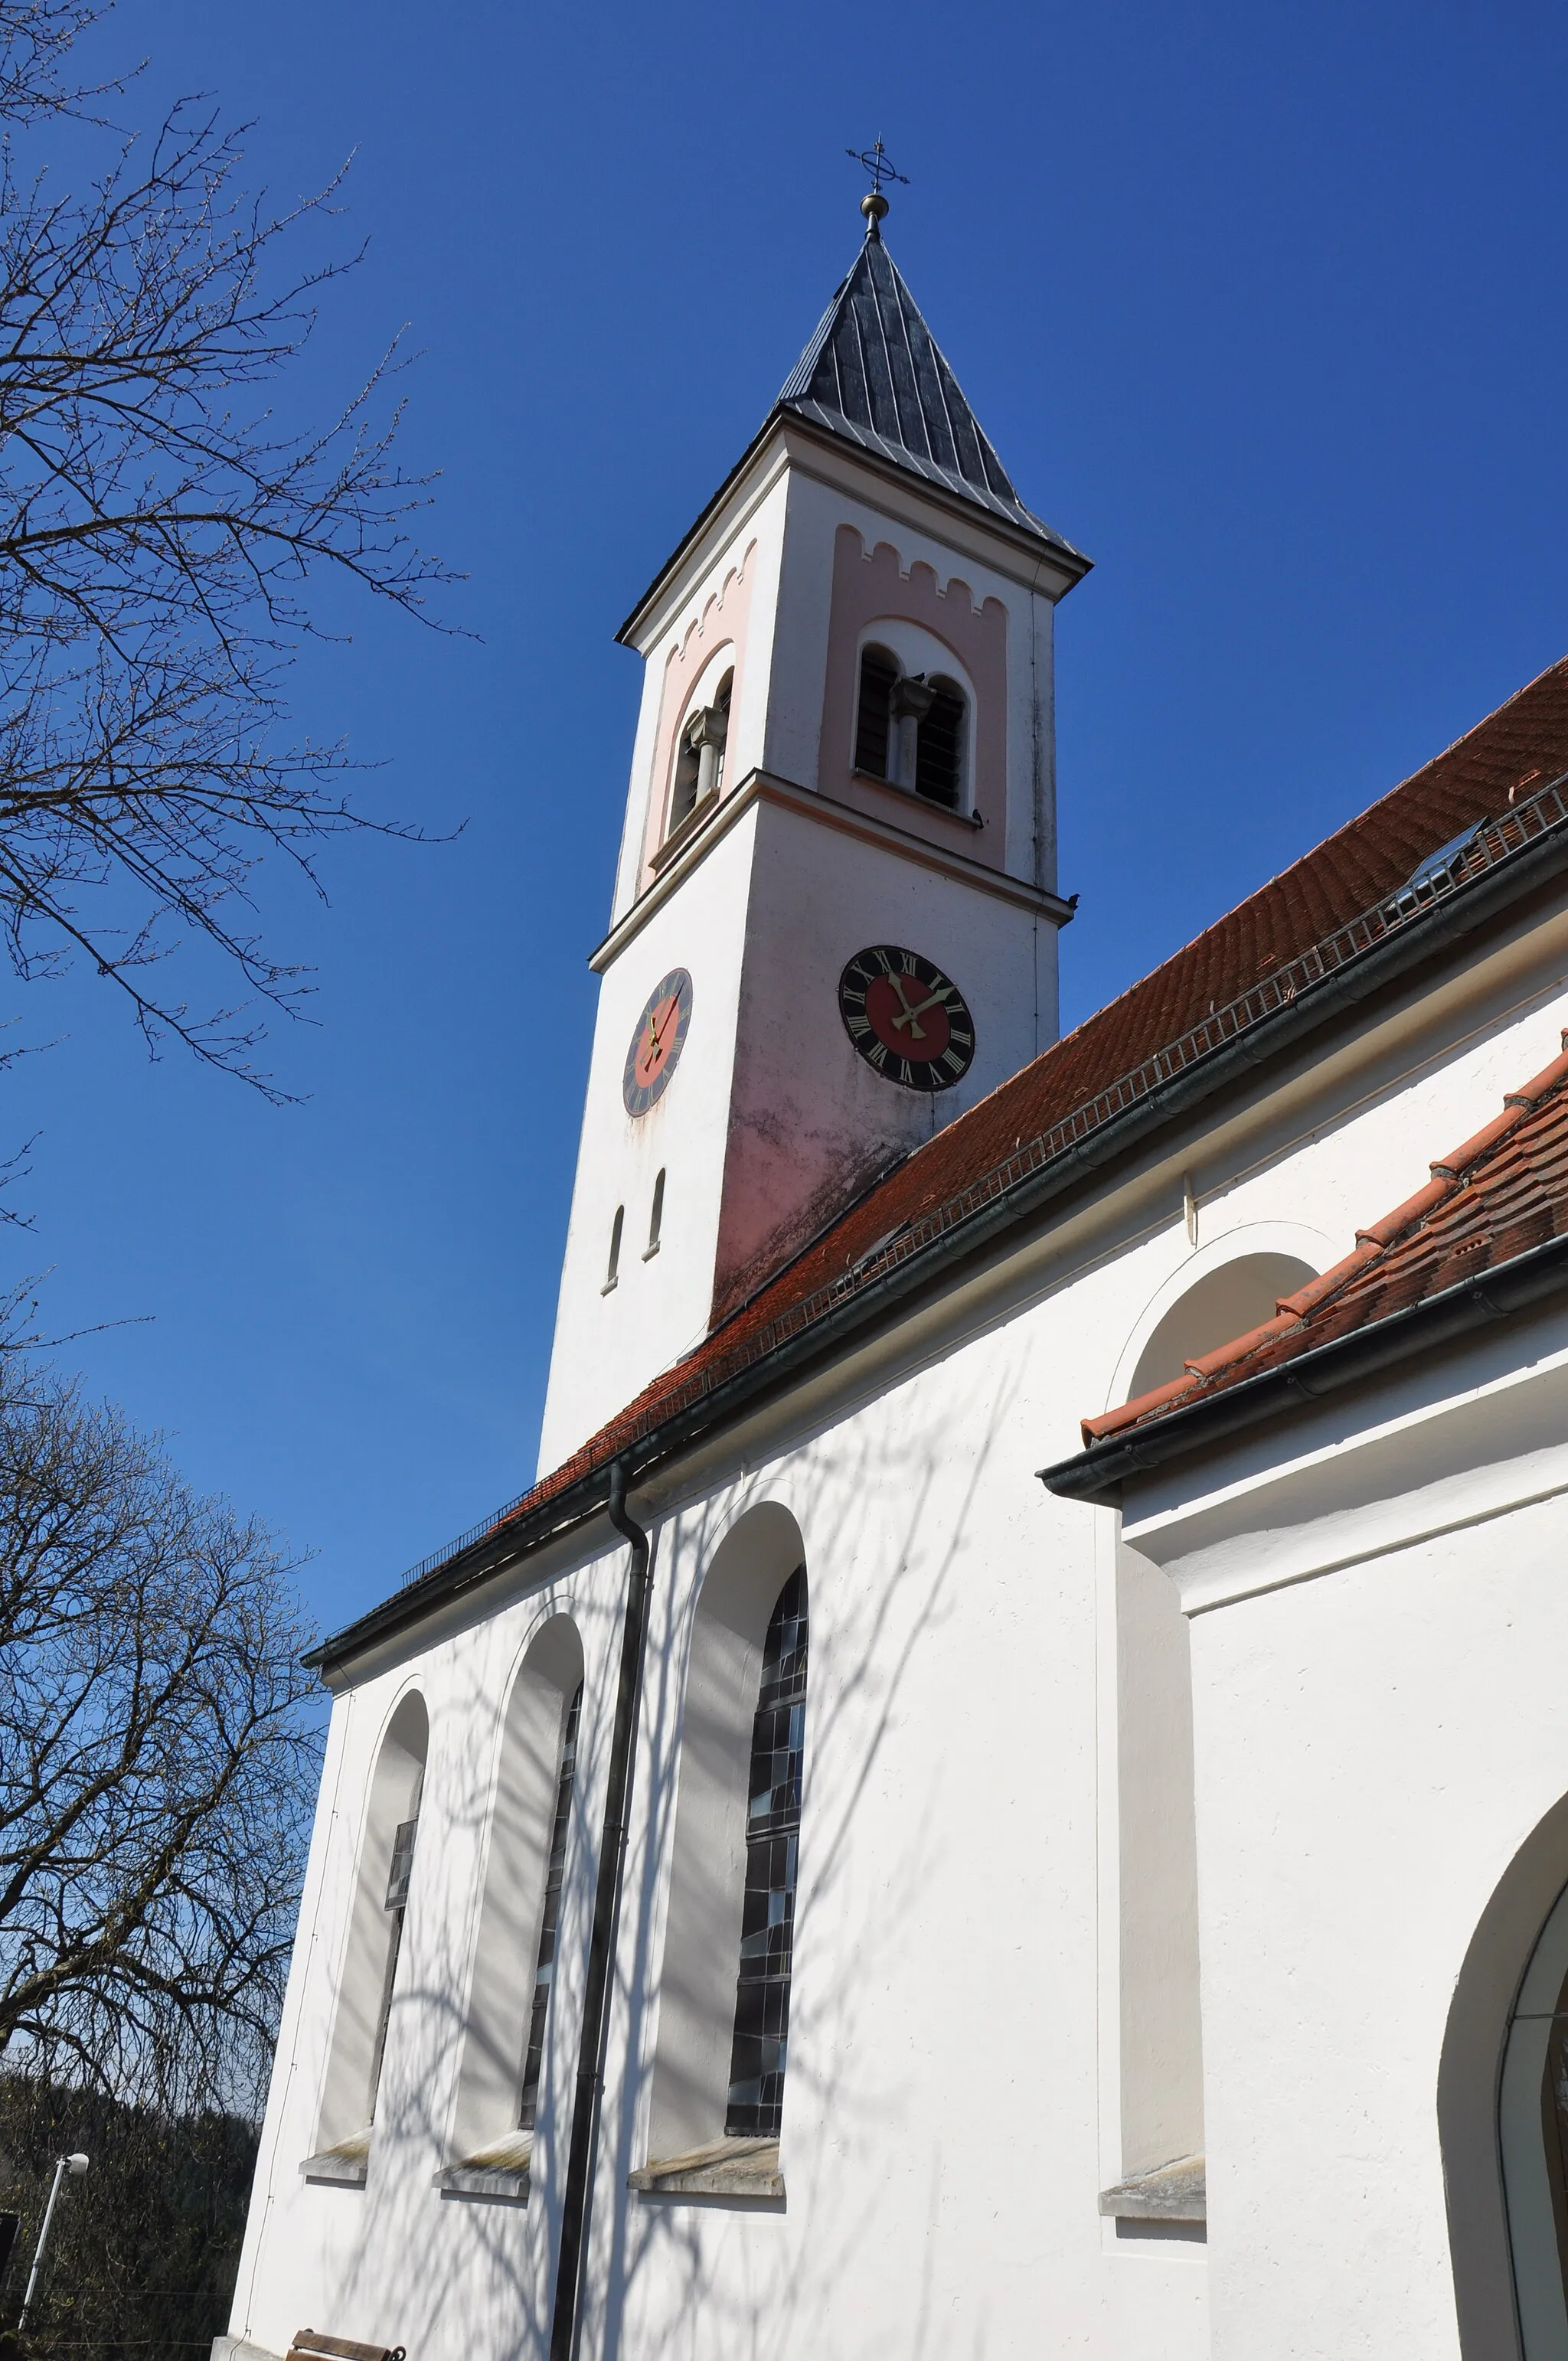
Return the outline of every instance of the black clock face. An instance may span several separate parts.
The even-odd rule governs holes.
[[[691,976],[682,968],[667,974],[654,988],[636,1025],[627,1054],[623,1075],[623,1099],[629,1115],[642,1116],[665,1090],[675,1071],[690,1023],[693,994]]]
[[[961,1080],[973,1060],[975,1043],[973,1019],[957,986],[931,961],[901,947],[882,944],[861,951],[846,964],[838,986],[840,1013],[850,1039],[860,1055],[883,1078],[915,1090],[933,1092],[950,1087]]]

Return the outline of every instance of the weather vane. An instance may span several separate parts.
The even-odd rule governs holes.
[[[896,170],[886,154],[880,136],[872,148],[862,151],[847,148],[845,152],[860,164],[872,178],[872,189],[861,201],[861,209],[867,219],[869,238],[880,238],[880,222],[889,210],[888,200],[882,192],[884,181],[908,185],[908,177]]]

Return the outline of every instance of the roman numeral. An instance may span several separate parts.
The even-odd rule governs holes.
[[[956,1076],[961,1074],[964,1070],[964,1061],[950,1046],[943,1054],[940,1063]]]
[[[878,1040],[870,1050],[865,1053],[870,1062],[880,1071],[885,1067],[888,1058],[888,1053],[884,1045]]]
[[[847,1019],[848,1025],[853,1038],[858,1040],[869,1033],[872,1029],[864,1016],[851,1015]]]

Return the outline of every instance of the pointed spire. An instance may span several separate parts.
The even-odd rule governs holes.
[[[881,223],[889,207],[879,184],[860,202],[868,227],[860,254],[781,391],[778,403],[832,433],[981,506],[1058,550],[1076,555],[1069,544],[1023,505],[881,238]]]

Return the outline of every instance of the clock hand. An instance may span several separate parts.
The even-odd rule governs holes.
[[[924,1029],[915,1021],[934,1006],[945,1004],[946,988],[934,993],[912,1009],[905,999],[905,1015],[893,1018],[894,1027],[901,1027],[907,1022],[913,1026],[915,1038],[925,1038]]]
[[[925,1038],[924,1029],[915,1021],[919,1012],[911,1010],[901,976],[894,971],[889,977],[900,1002],[904,1014],[892,1019],[895,1028],[904,1027],[907,1023],[913,1025],[913,1038],[918,1039]]]

